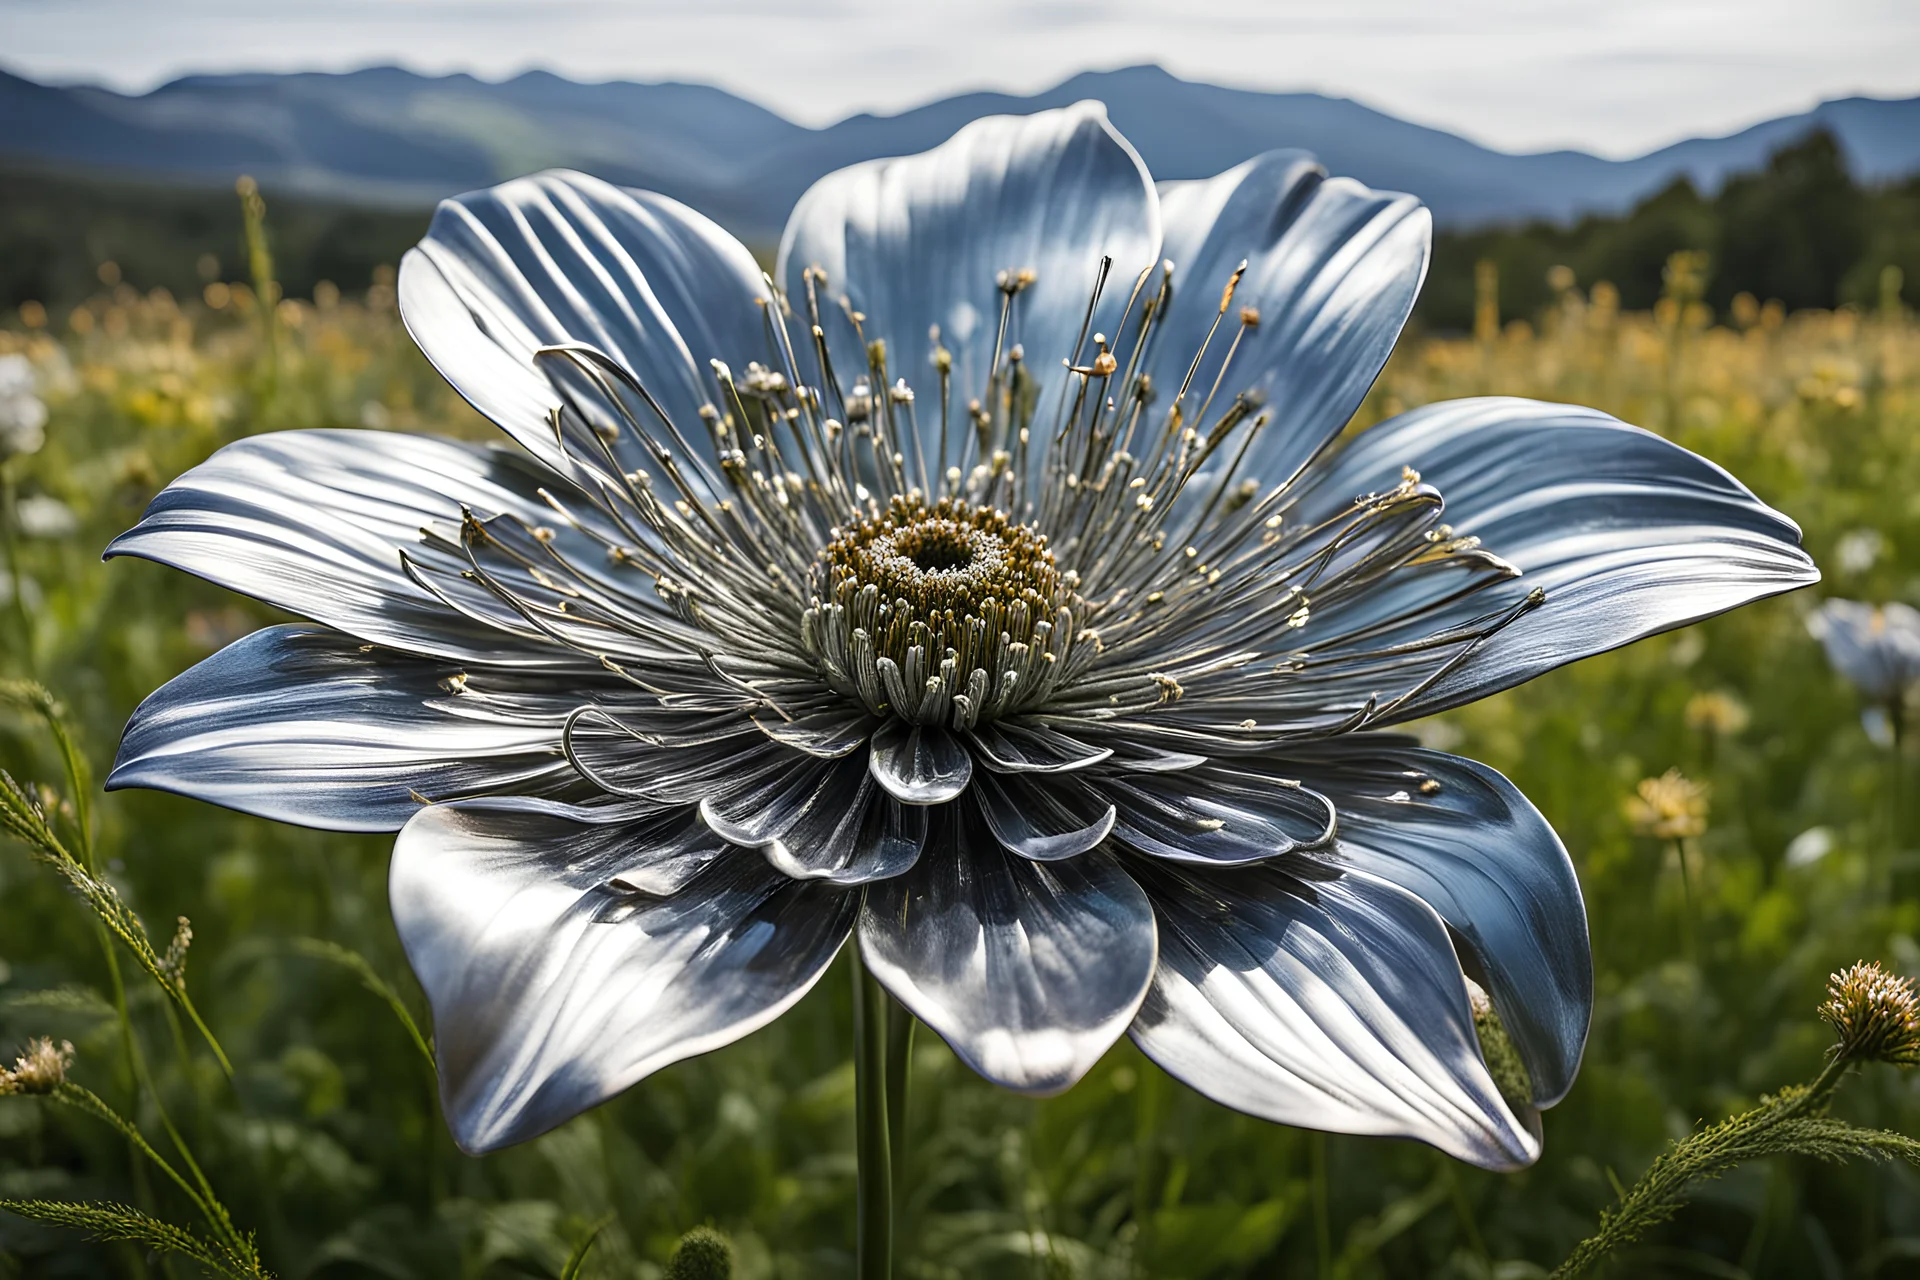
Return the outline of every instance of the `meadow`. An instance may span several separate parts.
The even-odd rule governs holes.
[[[1599,658],[1418,727],[1425,740],[1500,767],[1545,811],[1574,855],[1591,913],[1598,998],[1584,1069],[1569,1098],[1547,1114],[1545,1156],[1525,1173],[1489,1175],[1412,1144],[1298,1132],[1232,1114],[1168,1079],[1124,1043],[1068,1094],[1038,1103],[993,1090],[926,1034],[917,1041],[898,1223],[901,1277],[1440,1277],[1511,1280],[1546,1274],[1669,1141],[1816,1072],[1831,1036],[1814,1015],[1830,971],[1862,957],[1920,976],[1920,836],[1910,758],[1826,664],[1805,620],[1821,597],[1920,600],[1920,329],[1889,272],[1876,306],[1793,313],[1744,295],[1710,311],[1697,258],[1678,256],[1651,311],[1623,312],[1616,289],[1555,270],[1545,310],[1503,323],[1487,277],[1471,335],[1409,334],[1355,424],[1433,400],[1494,391],[1595,405],[1716,459],[1801,523],[1825,584]],[[183,982],[232,1071],[45,864],[0,841],[0,1049],[46,1034],[75,1046],[73,1075],[170,1154],[176,1132],[271,1272],[283,1277],[659,1277],[677,1238],[705,1223],[731,1238],[742,1280],[846,1275],[854,1213],[850,982],[837,970],[785,1018],[733,1047],[661,1072],[614,1103],[524,1147],[470,1160],[447,1137],[412,1023],[427,1024],[385,905],[387,839],[304,832],[157,793],[91,796],[98,867],[162,948],[191,919]],[[67,311],[27,304],[0,322],[0,357],[25,356],[49,411],[43,448],[4,463],[8,571],[0,580],[0,676],[49,688],[95,779],[105,774],[124,718],[145,693],[273,616],[264,608],[156,565],[98,558],[162,485],[224,443],[255,431],[338,425],[487,437],[492,430],[431,373],[395,313],[392,273],[280,300],[262,251],[252,281],[210,280],[196,297],[134,290],[106,263],[93,298]],[[1615,1275],[1825,1278],[1920,1275],[1920,1172],[1894,1163],[1836,1166],[1782,1157],[1715,1181],[1617,1267]],[[187,1226],[194,1206],[101,1119],[28,1097],[0,1097],[0,1198],[113,1199]],[[194,1276],[196,1267],[0,1213],[0,1277]],[[53,740],[30,706],[0,706],[0,763],[59,811],[76,803]],[[1638,834],[1630,804],[1638,783],[1673,768],[1705,786],[1705,833],[1676,842]],[[1840,1095],[1846,1117],[1920,1136],[1920,1080],[1875,1066]]]

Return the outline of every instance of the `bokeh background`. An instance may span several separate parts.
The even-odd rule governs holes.
[[[231,439],[262,430],[349,425],[485,438],[492,431],[425,366],[394,311],[394,267],[439,195],[561,162],[703,202],[769,257],[785,201],[834,164],[927,146],[973,115],[1101,95],[1162,176],[1198,176],[1270,146],[1308,146],[1339,171],[1426,196],[1442,217],[1431,274],[1412,324],[1353,427],[1437,398],[1499,392],[1595,405],[1721,462],[1803,525],[1823,586],[1614,653],[1417,727],[1425,740],[1505,770],[1555,823],[1579,867],[1592,923],[1599,1000],[1581,1079],[1546,1121],[1546,1155],[1526,1173],[1489,1175],[1412,1144],[1309,1134],[1245,1119],[1198,1098],[1123,1044],[1066,1096],[1037,1103],[994,1091],[926,1035],[916,1051],[897,1271],[905,1277],[1539,1277],[1670,1140],[1816,1071],[1829,1036],[1813,1016],[1828,971],[1862,957],[1920,976],[1920,818],[1911,753],[1827,666],[1805,620],[1823,596],[1920,603],[1920,108],[1915,24],[1898,6],[1873,6],[1806,26],[1797,56],[1733,22],[1689,45],[1628,4],[1611,86],[1582,80],[1543,118],[1537,68],[1447,106],[1445,74],[1367,62],[1356,34],[1281,30],[1294,61],[1269,68],[1208,67],[1199,46],[1168,43],[1168,65],[1066,79],[1139,50],[1036,27],[1045,57],[958,42],[932,76],[821,90],[710,57],[725,28],[635,46],[630,73],[718,81],[722,88],[437,75],[523,69],[525,50],[433,46],[431,21],[506,25],[512,4],[395,6],[411,25],[300,47],[321,20],[294,4],[274,45],[270,18],[194,3],[165,39],[113,4],[0,3],[0,419],[0,674],[50,688],[98,774],[139,698],[273,613],[172,571],[98,555],[167,481]],[[161,942],[190,916],[187,986],[236,1066],[231,1081],[154,987],[125,972],[126,1018],[86,909],[18,845],[0,843],[0,1049],[46,1033],[76,1046],[75,1077],[158,1133],[157,1097],[270,1267],[283,1277],[559,1277],[581,1239],[600,1230],[582,1276],[655,1278],[681,1233],[709,1222],[733,1239],[743,1278],[846,1275],[853,1209],[849,982],[837,971],[779,1023],[726,1050],[666,1070],[607,1107],[525,1147],[474,1161],[455,1151],[438,1116],[431,1074],[380,985],[426,1021],[385,905],[386,840],[302,831],[138,791],[96,805],[105,874]],[[1920,1173],[1779,1159],[1719,1180],[1620,1266],[1622,1276],[1823,1277],[1920,1276]],[[119,1200],[183,1222],[189,1209],[102,1124],[22,1098],[0,1098],[0,1196]],[[193,1268],[0,1215],[0,1277],[193,1276]],[[1881,1068],[1842,1095],[1847,1117],[1920,1135],[1920,1081]],[[0,766],[61,802],[59,759],[33,715],[0,707]],[[1676,769],[1698,785],[1685,841],[1645,834],[1631,803],[1642,780]],[[891,21],[858,6],[816,13],[861,53],[859,32]],[[435,73],[276,74],[381,61]],[[1119,6],[1140,41],[1163,38],[1157,11]],[[588,5],[547,10],[552,31],[608,14]],[[1539,62],[1531,50],[1482,50],[1481,64]],[[985,7],[1017,47],[1017,10]],[[1724,75],[1730,50],[1762,86]],[[220,72],[153,87],[184,68]],[[582,80],[621,70],[583,60]]]

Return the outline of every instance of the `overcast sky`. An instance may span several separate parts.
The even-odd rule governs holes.
[[[1726,132],[1839,95],[1920,95],[1920,0],[1314,0],[453,0],[0,0],[0,66],[41,79],[99,82],[140,91],[186,71],[337,69],[395,62],[423,72],[470,71],[493,79],[537,66],[582,79],[675,79],[718,83],[807,124],[823,124],[858,110],[894,111],[975,87],[1034,92],[1079,71],[1154,61],[1187,78],[1260,89],[1310,89],[1344,96],[1511,151],[1572,145],[1614,156],[1636,154],[1684,137]]]

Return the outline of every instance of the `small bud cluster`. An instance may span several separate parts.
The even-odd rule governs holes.
[[[1819,1015],[1835,1028],[1838,1039],[1834,1052],[1838,1057],[1851,1061],[1880,1061],[1902,1066],[1920,1065],[1920,1001],[1916,997],[1912,980],[1889,974],[1876,963],[1860,962],[1830,976],[1827,1001],[1820,1006]]]
[[[1676,840],[1697,837],[1706,831],[1710,789],[1707,785],[1690,780],[1676,769],[1669,769],[1660,777],[1643,779],[1637,786],[1636,795],[1626,800],[1625,813],[1636,833],[1661,839]]]
[[[0,1095],[40,1095],[50,1093],[65,1081],[68,1068],[72,1065],[74,1050],[71,1044],[63,1041],[57,1047],[51,1039],[42,1037],[30,1042],[23,1054],[17,1058],[13,1069],[0,1069]]]

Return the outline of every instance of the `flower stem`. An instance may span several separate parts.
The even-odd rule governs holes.
[[[892,1231],[892,1183],[887,1080],[889,1051],[888,995],[868,971],[856,947],[851,950],[854,985],[854,1042],[857,1174],[857,1229],[856,1274],[859,1280],[889,1280],[891,1273]]]
[[[896,1000],[887,999],[886,1085],[887,1114],[891,1171],[897,1193],[905,1172],[906,1116],[911,1065],[912,1046],[916,1022],[914,1016]]]

